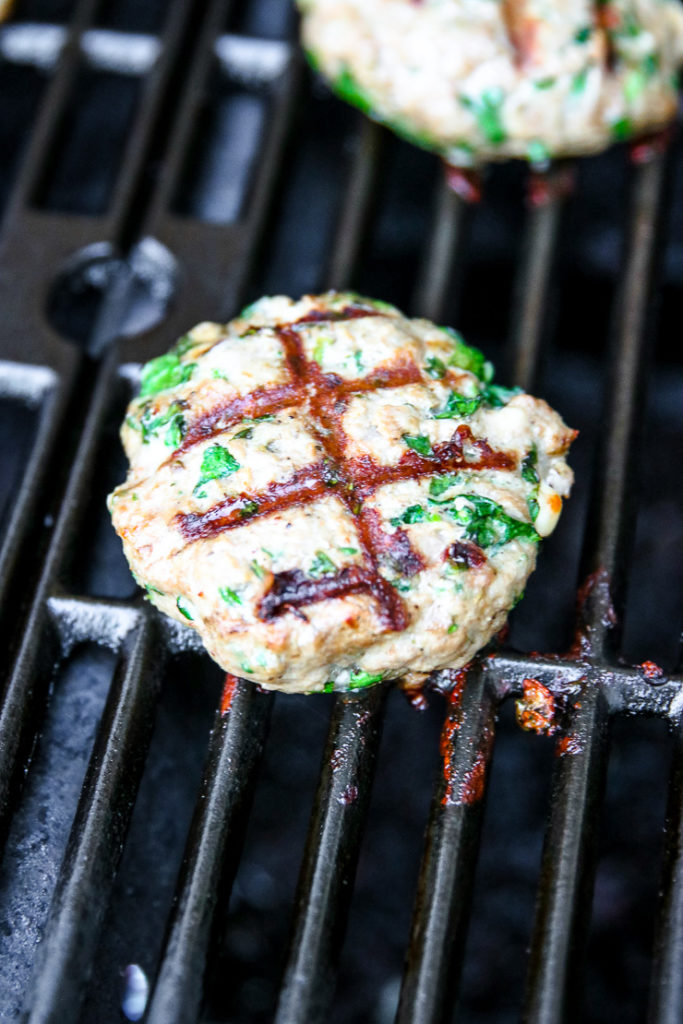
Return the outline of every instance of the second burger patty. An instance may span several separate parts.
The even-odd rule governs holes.
[[[302,13],[302,38],[310,59],[342,97],[417,144],[441,153],[450,164],[464,166],[516,156],[540,165],[552,157],[598,152],[613,142],[661,129],[674,119],[677,107],[677,73],[683,54],[683,7],[678,0],[414,0],[298,0]]]
[[[393,307],[350,294],[330,293],[294,301],[284,297],[263,298],[227,325],[201,324],[143,369],[140,396],[130,404],[121,435],[131,465],[127,480],[109,497],[113,520],[133,572],[157,608],[198,630],[212,656],[227,672],[288,691],[345,690],[400,676],[417,682],[435,669],[461,667],[500,629],[534,568],[539,539],[552,531],[573,478],[564,456],[575,434],[545,402],[493,384],[491,366],[455,332],[423,320],[406,318]]]

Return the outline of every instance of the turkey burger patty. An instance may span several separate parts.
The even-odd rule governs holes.
[[[226,670],[269,687],[295,692],[354,689],[401,675],[415,683],[435,669],[462,667],[501,627],[534,568],[540,538],[552,532],[573,479],[564,457],[575,435],[543,400],[491,383],[492,367],[455,332],[421,319],[408,319],[393,307],[345,292],[291,299],[279,296],[260,300],[227,325],[202,323],[142,370],[140,395],[129,406],[121,437],[131,465],[126,482],[111,494],[108,505],[133,573],[158,609],[198,630],[211,656]]]
[[[457,167],[515,156],[540,164],[554,156],[594,153],[616,141],[660,129],[674,118],[677,106],[677,70],[683,54],[683,7],[678,0],[552,0],[342,0],[300,0],[303,42],[313,66],[320,70],[338,94],[420,146],[437,151]]]

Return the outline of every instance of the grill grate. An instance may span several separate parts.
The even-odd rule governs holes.
[[[57,670],[85,642],[113,650],[117,666],[102,714],[56,884],[41,944],[26,953],[25,1019],[32,1023],[105,1019],[90,986],[120,862],[158,717],[160,685],[179,663],[191,678],[205,671],[194,640],[124,591],[72,586],[93,509],[92,488],[120,413],[137,380],[137,366],[196,320],[231,316],[247,292],[277,272],[277,258],[292,233],[291,182],[307,157],[299,152],[302,89],[311,90],[279,5],[206,0],[137,6],[78,0],[66,21],[46,26],[18,20],[0,31],[0,68],[29,65],[42,75],[42,93],[7,200],[0,232],[3,400],[32,412],[36,420],[23,480],[9,511],[0,550],[4,693],[0,717],[0,822],[5,839],[21,805]],[[530,954],[524,1019],[532,1023],[575,1019],[580,1010],[579,974],[587,939],[611,723],[622,715],[652,716],[670,724],[674,737],[662,895],[658,912],[649,1020],[678,1021],[682,1014],[681,751],[681,676],[625,664],[620,656],[634,518],[633,456],[648,371],[653,305],[661,259],[671,155],[654,146],[630,167],[632,196],[614,302],[605,407],[583,553],[576,643],[566,656],[527,654],[502,646],[459,677],[446,703],[437,772],[396,1019],[400,1023],[449,1020],[457,998],[498,710],[531,679],[545,685],[562,711]],[[217,708],[177,886],[146,1020],[156,1024],[200,1020],[215,952],[248,827],[275,698],[240,681]],[[362,696],[335,697],[303,859],[277,1009],[255,1010],[252,1018],[311,1024],[326,1017],[331,1003],[386,710],[387,692],[381,686]],[[560,166],[536,185],[526,216],[508,335],[510,374],[528,389],[554,361],[552,316],[571,204],[568,169]],[[333,237],[314,252],[311,286],[343,287],[363,280],[362,255],[377,245],[385,168],[399,145],[375,126],[340,108],[347,130],[338,190],[317,183]],[[475,244],[476,212],[438,179],[420,210],[417,229],[423,254],[414,281],[413,312],[439,319],[467,307],[467,259]],[[68,168],[79,168],[107,118],[89,127],[78,121],[83,71],[133,81],[136,93],[110,192],[83,180],[85,213],[71,208],[80,196],[61,192]],[[103,296],[79,346],[66,343],[44,315],[48,293],[58,274],[62,283],[104,280]],[[13,991],[3,1021],[19,1019],[19,996]],[[208,126],[214,149],[197,140],[196,125]],[[435,162],[403,148],[408,157],[435,172]],[[309,155],[313,168],[325,141],[314,139]],[[264,29],[276,17],[284,27],[277,39]],[[375,1011],[378,1022],[393,1018],[394,1006]],[[110,579],[106,566],[91,570],[94,579]],[[303,265],[309,240],[299,239]],[[426,244],[420,225],[431,218]]]

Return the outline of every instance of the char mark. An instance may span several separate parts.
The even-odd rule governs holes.
[[[486,556],[483,550],[477,545],[468,541],[459,541],[451,544],[446,550],[443,558],[456,566],[463,569],[476,568],[486,563]]]
[[[533,64],[534,53],[536,46],[536,37],[538,26],[538,19],[529,14],[525,0],[502,0],[502,17],[514,56],[514,62],[517,67],[523,68]]]
[[[407,479],[413,479],[456,471],[460,469],[479,470],[491,469],[512,470],[517,464],[514,456],[491,448],[485,440],[474,438],[469,427],[462,425],[456,429],[451,440],[434,446],[430,455],[424,456],[412,450],[406,451],[396,465],[380,465],[368,456],[346,460],[346,469],[354,483],[358,494],[364,499],[381,486]],[[465,455],[464,449],[465,443],[480,456],[475,462]]]
[[[396,597],[394,588],[375,571],[365,566],[354,565],[343,569],[335,574],[316,579],[308,578],[301,570],[296,569],[274,574],[271,584],[258,605],[258,617],[263,621],[272,621],[279,616],[317,602],[333,598],[338,598],[357,593],[368,593],[378,601],[382,621],[392,630],[404,630],[408,624],[403,604]]]
[[[286,481],[272,483],[266,490],[255,494],[241,494],[229,497],[202,513],[180,513],[174,518],[182,534],[187,541],[204,539],[244,524],[248,520],[276,513],[298,505],[310,503],[329,491],[329,468],[323,462],[301,469]]]
[[[228,402],[214,408],[190,423],[182,443],[173,455],[180,454],[197,443],[208,440],[247,417],[254,418],[271,414],[289,406],[296,404],[300,401],[299,389],[289,383],[272,388],[260,387],[246,395],[233,399]]]
[[[298,324],[336,322],[380,315],[380,311],[371,308],[353,304],[349,304],[340,310],[334,311],[313,310],[293,323]]]
[[[407,533],[400,527],[392,534],[385,532],[382,528],[380,515],[376,509],[362,508],[360,516],[365,543],[372,551],[375,558],[383,562],[387,561],[395,571],[406,577],[412,577],[424,569],[425,565],[421,555],[413,549]]]

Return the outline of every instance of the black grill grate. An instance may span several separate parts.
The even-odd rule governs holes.
[[[495,323],[512,291],[507,351],[503,355],[514,381],[535,388],[540,377],[561,394],[566,355],[550,346],[564,331],[557,315],[573,212],[579,201],[571,194],[571,168],[559,167],[534,185],[520,248],[503,236],[518,233],[521,211],[517,168],[493,172],[481,211],[466,205],[442,181],[437,165],[329,99],[305,75],[292,35],[292,12],[268,1],[176,0],[145,5],[83,1],[35,10],[19,3],[15,21],[0,31],[0,73],[33,68],[39,98],[24,130],[0,229],[1,400],[17,410],[17,449],[26,455],[21,483],[8,503],[0,549],[4,692],[0,713],[0,821],[9,851],[48,732],[44,713],[74,652],[107,648],[116,662],[47,915],[27,931],[45,935],[21,947],[22,963],[9,968],[20,917],[7,914],[9,992],[0,1019],[30,1022],[111,1020],[113,977],[123,964],[106,960],[106,934],[116,920],[117,872],[136,805],[174,801],[146,762],[169,708],[163,703],[174,672],[181,686],[209,672],[207,702],[217,698],[214,677],[185,631],[160,620],[131,591],[117,555],[105,555],[102,498],[122,467],[113,465],[114,433],[140,364],[199,319],[227,317],[263,286],[296,292],[302,287],[369,285],[411,312],[465,323],[481,301],[480,246],[494,268],[513,250],[515,285],[500,276],[484,289],[482,323]],[[679,1021],[683,1012],[683,903],[680,875],[682,678],[620,658],[637,491],[633,483],[635,441],[644,406],[672,154],[656,145],[628,165],[623,151],[586,163],[606,204],[615,167],[632,185],[617,275],[599,282],[602,296],[615,291],[602,423],[580,569],[571,552],[561,566],[563,595],[582,579],[576,641],[566,656],[525,654],[504,646],[485,656],[449,697],[400,999],[397,992],[353,1011],[355,1019],[406,1023],[449,1020],[457,999],[497,716],[506,699],[521,694],[525,681],[536,679],[553,694],[562,715],[532,937],[524,1020],[609,1019],[582,1008],[579,981],[589,925],[610,724],[623,716],[655,717],[673,729],[673,760],[649,1017],[652,1022]],[[212,1011],[230,898],[255,795],[275,698],[244,683],[225,693],[214,717],[202,779],[172,908],[168,889],[184,839],[184,821],[158,836],[148,882],[149,916],[156,923],[148,970],[157,974],[146,1020],[162,1024],[200,1019],[322,1021],[330,1010],[370,796],[388,692],[335,699],[304,853],[280,992]],[[208,720],[187,728],[199,741],[176,756],[198,780]],[[83,343],[67,344],[52,325],[72,320]],[[540,625],[548,622],[542,589],[528,599]],[[485,220],[514,204],[512,227]],[[404,201],[399,234],[389,201],[394,193]],[[91,83],[95,100],[84,115],[83,83]],[[515,1020],[520,1006],[488,1019]]]

